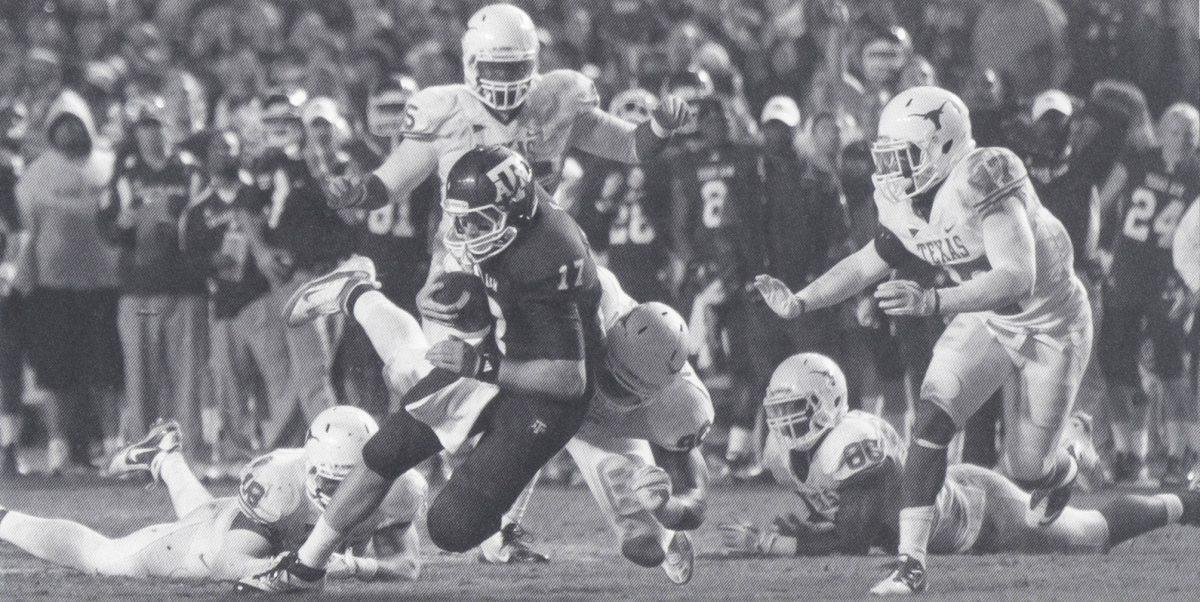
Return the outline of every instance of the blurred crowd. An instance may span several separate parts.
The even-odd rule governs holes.
[[[163,416],[180,420],[194,461],[221,467],[268,447],[299,443],[310,418],[333,403],[351,403],[383,415],[392,403],[368,339],[352,322],[332,320],[288,330],[279,313],[295,288],[354,252],[374,258],[387,295],[408,310],[427,273],[439,212],[436,180],[374,212],[327,210],[321,185],[324,177],[372,170],[403,133],[403,103],[416,89],[463,81],[458,41],[479,0],[0,0],[0,228],[5,248],[0,274],[0,471],[15,475],[44,440],[49,473],[85,469]],[[707,443],[715,461],[741,480],[760,474],[761,399],[774,366],[798,351],[820,351],[840,361],[851,381],[851,405],[881,413],[902,430],[941,320],[886,319],[866,296],[789,323],[776,319],[748,285],[757,273],[771,273],[796,290],[875,235],[870,150],[880,109],[898,91],[921,84],[948,87],[966,100],[978,144],[1008,146],[1024,157],[1043,201],[1066,224],[1075,244],[1076,269],[1088,284],[1099,317],[1112,297],[1118,313],[1129,307],[1112,275],[1143,267],[1114,265],[1112,246],[1130,203],[1131,157],[1159,153],[1169,170],[1186,171],[1197,159],[1200,40],[1196,0],[526,0],[543,40],[539,69],[574,68],[593,78],[609,111],[629,120],[644,119],[659,95],[682,94],[697,108],[697,122],[653,164],[630,168],[582,155],[569,157],[555,197],[575,215],[598,253],[636,299],[671,302],[690,322],[696,362],[718,405],[718,427]],[[1140,328],[1114,352],[1136,358],[1134,374],[1099,354],[1078,404],[1108,455],[1114,479],[1176,478],[1200,453],[1193,295],[1164,280],[1163,297],[1172,303],[1166,324]],[[963,459],[991,466],[996,462],[998,398],[973,421],[963,443]],[[1177,342],[1182,370],[1142,349],[1142,340]],[[942,275],[914,269],[908,277],[935,283]],[[1098,348],[1115,345],[1099,327]]]

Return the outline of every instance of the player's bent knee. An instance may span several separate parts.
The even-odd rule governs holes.
[[[937,403],[922,398],[917,402],[914,425],[914,441],[920,441],[939,446],[947,446],[957,431],[957,427],[950,415]]]
[[[665,553],[657,533],[644,533],[624,538],[621,544],[621,549],[623,556],[637,565],[648,568],[657,567],[665,560]]]
[[[394,480],[422,461],[438,451],[441,447],[440,442],[431,428],[402,410],[389,415],[384,421],[379,430],[368,441],[363,449],[363,460],[365,466],[385,479]]]
[[[441,549],[458,553],[465,552],[477,546],[499,530],[502,510],[490,499],[476,492],[448,485],[430,506],[427,515],[427,527],[431,541]]]

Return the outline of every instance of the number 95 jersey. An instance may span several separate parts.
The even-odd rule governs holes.
[[[1007,326],[1014,330],[1030,329],[1057,333],[1082,327],[1082,319],[1090,321],[1085,290],[1073,271],[1074,260],[1071,240],[1061,222],[1042,206],[1020,159],[1010,150],[996,146],[974,149],[957,163],[936,192],[927,218],[918,214],[911,201],[894,202],[877,193],[875,197],[881,228],[875,239],[876,248],[882,258],[891,265],[897,266],[914,257],[932,266],[943,268],[955,282],[962,283],[991,268],[984,245],[984,218],[999,209],[1007,198],[1015,197],[1024,208],[1035,243],[1035,283],[1031,294],[1014,306],[987,312],[989,324]]]

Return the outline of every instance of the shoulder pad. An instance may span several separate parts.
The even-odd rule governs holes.
[[[238,498],[240,510],[248,517],[262,524],[274,524],[296,511],[304,501],[303,484],[303,449],[284,449],[259,457],[242,469]]]
[[[964,192],[963,200],[965,207],[982,213],[1027,179],[1027,171],[1022,161],[1009,149],[998,147],[983,147],[970,152],[963,160],[967,188]]]
[[[885,434],[876,422],[865,417],[858,412],[853,412],[848,414],[830,433],[820,446],[812,461],[809,480],[818,475],[822,476],[827,483],[834,486],[860,473],[866,472],[883,464],[886,459],[885,446]]]
[[[660,392],[647,414],[652,443],[670,451],[689,451],[702,443],[713,422],[714,410],[709,392],[694,374],[690,367],[685,365],[685,372],[679,375]]]
[[[541,93],[555,99],[575,115],[585,113],[599,105],[599,96],[594,83],[591,79],[577,71],[565,69],[559,69],[542,74],[537,83],[537,87]]]
[[[433,139],[442,134],[443,127],[456,112],[461,96],[470,93],[463,84],[453,84],[426,88],[412,95],[405,106],[405,119],[404,128],[406,137],[421,140]]]

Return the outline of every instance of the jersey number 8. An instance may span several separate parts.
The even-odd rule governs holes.
[[[718,228],[724,225],[724,211],[728,193],[728,184],[723,180],[710,180],[703,183],[701,187],[701,196],[703,201],[702,224],[707,228]]]

